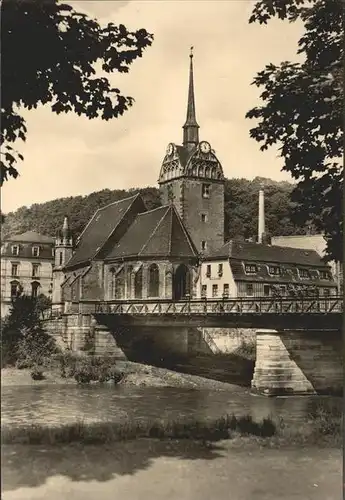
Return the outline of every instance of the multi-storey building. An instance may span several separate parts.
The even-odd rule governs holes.
[[[52,294],[52,274],[54,258],[54,239],[50,237],[39,234],[33,231],[29,231],[22,234],[9,237],[4,239],[1,246],[1,317],[4,317],[9,311],[12,299],[21,290],[26,294],[36,297],[41,293],[51,298]]]

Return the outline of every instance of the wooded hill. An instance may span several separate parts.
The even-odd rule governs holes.
[[[293,185],[287,182],[278,182],[268,179],[258,177],[251,181],[246,179],[227,179],[225,185],[225,238],[245,238],[256,237],[257,231],[258,203],[258,193],[262,183],[265,187],[265,204],[266,230],[275,235],[306,234],[308,228],[295,220],[295,204],[291,199]],[[36,231],[42,234],[54,236],[61,227],[66,214],[69,218],[70,226],[76,239],[96,210],[108,204],[140,192],[148,209],[156,208],[161,205],[158,188],[152,187],[147,187],[142,189],[116,190],[106,189],[83,196],[61,198],[39,204],[34,204],[30,207],[22,207],[15,211],[4,215],[4,222],[2,228],[2,237],[21,233],[30,230]],[[309,225],[309,230],[313,228]]]

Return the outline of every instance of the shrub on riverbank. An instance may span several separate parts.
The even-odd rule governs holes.
[[[70,352],[64,352],[52,358],[51,367],[57,367],[62,378],[73,378],[80,384],[87,384],[91,382],[104,382],[111,381],[116,384],[120,382],[124,375],[116,366],[116,362],[112,356],[97,356],[77,355]]]
[[[251,416],[237,417],[233,415],[227,415],[213,420],[194,420],[163,422],[159,421],[135,422],[128,421],[122,422],[89,423],[81,422],[54,427],[36,425],[14,428],[2,428],[2,444],[38,444],[53,445],[74,443],[91,444],[103,444],[123,440],[142,438],[175,439],[189,439],[203,441],[215,441],[231,438],[235,433],[244,436],[271,437],[276,433],[276,427],[272,420],[268,418],[264,419],[260,422],[253,421]]]

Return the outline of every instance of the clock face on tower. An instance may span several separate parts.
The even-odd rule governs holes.
[[[174,148],[173,144],[171,142],[167,147],[167,148],[166,152],[168,156],[171,156],[173,154]]]
[[[210,152],[211,151],[211,147],[209,143],[207,141],[203,141],[201,142],[200,143],[200,151],[205,154]]]

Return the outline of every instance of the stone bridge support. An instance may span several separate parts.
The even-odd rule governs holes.
[[[256,331],[256,360],[254,373],[252,381],[252,392],[269,396],[319,394],[341,394],[343,390],[343,355],[342,334],[341,330],[276,330],[262,329]]]

